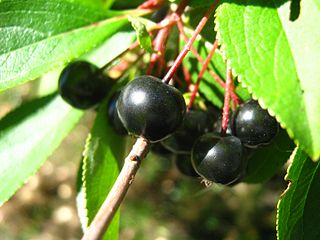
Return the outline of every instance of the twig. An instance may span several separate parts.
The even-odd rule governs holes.
[[[216,0],[210,7],[204,16],[200,21],[195,30],[192,36],[186,44],[183,49],[178,56],[174,62],[172,66],[169,70],[165,76],[162,80],[164,83],[168,83],[176,71],[178,67],[179,66],[186,55],[190,50],[191,47],[196,38],[203,28],[207,22],[210,16],[213,12],[216,7],[218,0]]]
[[[228,62],[227,61],[226,68],[226,83],[224,100],[223,113],[222,118],[221,135],[223,136],[226,134],[229,117],[230,105],[230,96],[232,85],[232,71],[230,67]]]
[[[132,183],[141,161],[146,155],[149,149],[149,142],[140,136],[137,140],[128,156],[125,159],[124,164],[118,177],[107,197],[103,203],[95,217],[85,232],[81,240],[98,240],[102,238],[119,206],[124,198],[127,191],[129,187]]]

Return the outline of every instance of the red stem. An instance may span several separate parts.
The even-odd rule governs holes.
[[[182,14],[184,10],[187,5],[187,0],[183,0],[179,5],[175,13],[170,14],[161,22],[158,24],[160,25],[164,22],[168,22],[168,25],[160,29],[154,41],[155,49],[156,53],[152,53],[150,61],[148,68],[146,72],[147,76],[151,74],[157,61],[158,61],[158,65],[157,74],[159,76],[163,67],[164,67],[165,63],[164,55],[165,53],[166,45],[170,34],[171,26],[172,28],[172,23],[176,22],[176,15],[178,18]]]
[[[188,70],[184,65],[182,68],[184,76],[185,81],[187,84],[188,87],[191,83],[191,78],[190,74]]]
[[[229,118],[230,104],[230,95],[232,87],[232,71],[230,67],[228,62],[227,61],[226,79],[226,83],[224,100],[223,113],[222,118],[221,135],[224,136],[226,135],[227,127]]]
[[[207,68],[208,73],[211,75],[222,88],[225,88],[225,82],[214,72],[211,69]],[[180,18],[176,16],[177,20],[177,25],[180,33],[183,37],[185,41],[186,42],[190,41],[189,40],[184,30],[183,25]],[[190,49],[191,51],[197,59],[203,66],[204,62],[204,61],[197,51],[194,47],[191,47]],[[235,106],[239,104],[239,99],[237,95],[232,90],[231,95],[232,99]]]
[[[169,34],[170,34],[170,26],[167,26],[166,28],[160,29],[154,41],[155,46],[154,49],[156,52],[151,55],[150,63],[147,70],[147,74],[149,75],[151,74],[155,64],[159,59],[158,72],[161,72],[161,69],[163,64],[164,58],[162,61],[163,56],[165,52],[167,42]]]
[[[178,68],[178,66],[179,66],[186,55],[190,50],[191,47],[196,38],[203,28],[207,22],[210,16],[216,7],[218,0],[216,0],[210,7],[204,16],[200,21],[195,30],[192,36],[186,44],[183,49],[178,56],[174,62],[172,66],[169,70],[165,76],[162,80],[164,83],[168,83]]]
[[[209,53],[203,64],[198,76],[196,83],[195,83],[193,91],[192,91],[189,103],[187,109],[190,110],[192,106],[195,99],[196,95],[198,91],[199,85],[206,70],[210,61],[211,60],[214,53],[218,46],[218,42],[216,39],[215,41],[212,48]]]

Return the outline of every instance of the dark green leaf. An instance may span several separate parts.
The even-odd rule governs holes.
[[[258,99],[260,104],[268,109],[295,140],[314,160],[319,159],[320,155],[320,76],[320,69],[317,64],[320,57],[320,33],[318,24],[320,20],[320,5],[319,0],[301,1],[301,10],[298,17],[296,16],[294,21],[290,20],[291,1],[281,0],[268,1],[262,0],[249,0],[245,1],[223,0],[216,13],[216,27],[219,41],[226,56],[230,61],[231,66],[244,86]]]
[[[261,147],[257,149],[253,149],[248,153],[249,155],[247,172],[243,181],[243,182],[254,183],[259,183],[264,182],[270,179],[276,172],[280,170],[282,166],[286,163],[290,156],[294,148],[294,143],[290,139],[284,130],[281,130],[278,134],[276,138],[269,146]]]
[[[196,9],[205,7],[209,7],[210,5],[214,3],[215,0],[189,0],[188,3],[188,5]]]
[[[191,27],[189,28],[195,29],[207,11],[210,4],[213,4],[209,1],[205,0],[208,6],[199,8],[193,8],[186,12],[187,23],[186,24]],[[202,30],[200,34],[206,41],[213,42],[213,41],[216,37],[215,27],[214,16],[212,15],[208,20],[208,21]]]
[[[312,162],[308,155],[299,148],[297,148],[291,158],[292,162],[285,179],[290,182],[278,204],[277,227],[277,236],[279,240],[316,240],[320,239],[320,215],[318,214],[320,206],[320,162],[316,163]]]
[[[52,152],[56,149],[64,138],[80,119],[84,112],[72,108],[57,96],[52,95],[44,98],[34,100],[21,106],[0,120],[0,182],[2,183],[0,187],[0,205],[7,201],[24,182],[32,175],[33,175]]]

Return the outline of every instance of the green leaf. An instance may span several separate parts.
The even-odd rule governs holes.
[[[64,138],[80,119],[84,112],[72,108],[59,97],[54,95],[50,95],[27,103],[16,109],[0,120],[0,183],[0,205],[9,199],[23,184],[30,176],[34,174],[47,158],[59,145]]]
[[[93,127],[87,139],[84,153],[82,173],[82,181],[83,185],[82,194],[82,210],[80,209],[83,216],[81,221],[86,228],[93,219],[114,183],[119,173],[118,160],[123,159],[124,145],[124,139],[113,132],[112,128],[108,124],[106,108],[107,110],[106,102],[100,108]],[[117,212],[103,239],[111,239],[113,240],[118,238],[119,224],[119,213]]]
[[[290,21],[290,5],[292,1],[278,0],[271,1],[259,0],[249,0],[240,2],[232,0],[224,0],[217,10],[216,15],[216,28],[218,32],[218,38],[226,57],[230,60],[231,66],[244,86],[252,93],[255,98],[259,99],[259,103],[268,109],[295,140],[314,160],[318,160],[320,156],[320,84],[320,69],[317,64],[320,57],[320,33],[318,25],[320,21],[320,8],[319,0],[301,1],[300,15],[294,21]]]
[[[139,18],[131,16],[129,16],[128,19],[131,23],[132,26],[136,32],[138,42],[141,47],[145,50],[150,53],[153,53],[154,51],[152,44],[151,36],[150,35],[145,25]]]
[[[120,29],[120,31],[113,35],[109,38],[101,45],[97,48],[87,54],[84,55],[80,58],[93,63],[97,66],[99,67],[103,67],[104,66],[129,47],[132,43],[135,38],[135,32],[130,29],[130,30],[126,29]]]
[[[277,236],[279,240],[316,240],[320,239],[320,216],[318,213],[320,206],[319,198],[320,200],[320,162],[312,162],[311,160],[305,152],[299,148],[297,148],[291,158],[292,162],[285,179],[290,182],[287,189],[278,203],[277,224]]]
[[[199,3],[198,5],[197,3],[197,8],[192,8],[188,11],[185,13],[187,19],[186,23],[189,28],[195,29],[207,11],[209,6],[214,2],[210,2],[207,0],[203,0],[205,1],[207,5],[206,7],[200,7]],[[216,32],[214,31],[215,25],[215,23],[213,15],[208,19],[208,21],[202,30],[201,29],[200,35],[207,41],[211,42],[215,39],[216,35]],[[200,0],[196,0],[194,1],[198,1]]]
[[[247,171],[245,177],[242,181],[249,183],[260,183],[264,182],[268,180],[278,171],[279,171],[289,158],[293,150],[295,145],[290,139],[284,130],[281,130],[271,144],[267,146],[257,148],[252,150],[252,153],[248,153],[249,155]]]
[[[0,52],[0,91],[36,78],[48,71],[58,67],[75,58],[87,52],[102,42],[117,31],[128,22],[126,14],[134,15],[144,13],[144,11],[118,12],[104,10],[100,8],[94,8],[93,6],[75,1],[70,2],[63,0],[27,0],[23,1],[13,0],[5,0],[0,2],[0,39],[4,39]]]

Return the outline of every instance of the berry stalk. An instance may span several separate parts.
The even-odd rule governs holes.
[[[170,80],[174,74],[177,70],[182,61],[188,52],[189,52],[192,45],[196,38],[199,34],[207,22],[209,18],[215,9],[217,4],[218,4],[218,0],[216,0],[210,7],[204,16],[200,21],[195,30],[192,36],[182,50],[165,76],[162,80],[165,83],[169,83]]]
[[[218,42],[216,39],[213,45],[213,46],[204,62],[202,67],[199,73],[196,83],[195,83],[193,91],[192,91],[189,103],[187,109],[190,110],[192,106],[195,99],[196,95],[198,91],[199,85],[202,79],[203,75],[207,68],[210,61],[211,60],[214,53],[218,46]]]
[[[149,150],[149,141],[141,137],[137,139],[137,140],[129,154],[125,159],[124,164],[118,177],[112,188],[109,193],[92,222],[83,235],[82,240],[97,240],[102,238],[119,206],[124,198],[129,187],[132,183],[139,167],[142,159],[146,156]]]
[[[177,16],[176,15],[177,21],[177,26],[179,31],[185,42],[188,42],[189,40],[184,30],[183,25],[181,19]],[[210,69],[208,68],[206,69],[208,72],[222,88],[225,88],[225,82],[214,72]],[[194,47],[191,47],[190,50],[201,64],[203,65],[204,64],[204,60],[203,59]],[[231,93],[232,100],[234,104],[234,108],[235,107],[239,104],[239,99],[237,95],[236,95],[233,90]]]
[[[227,127],[229,118],[230,106],[230,98],[232,87],[232,71],[228,62],[227,61],[226,76],[226,85],[225,90],[224,103],[222,119],[221,135],[224,136],[226,135]]]

